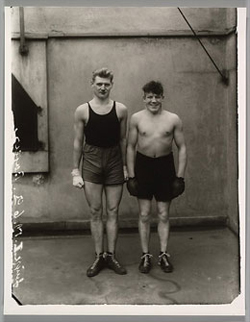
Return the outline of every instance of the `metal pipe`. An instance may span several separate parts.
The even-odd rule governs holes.
[[[23,7],[19,7],[19,12],[20,30],[20,42],[19,51],[21,55],[28,55],[29,49],[26,43],[25,42],[25,32],[24,15],[24,9]]]

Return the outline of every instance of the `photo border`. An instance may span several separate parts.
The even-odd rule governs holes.
[[[147,315],[67,315],[4,315],[3,307],[4,297],[4,258],[4,179],[0,183],[0,201],[2,213],[0,225],[0,246],[0,288],[1,292],[0,299],[0,322],[13,322],[17,321],[26,322],[32,321],[33,322],[47,321],[52,322],[56,321],[69,322],[88,321],[92,322],[97,321],[109,322],[118,321],[133,321],[137,322],[141,321],[145,322],[150,321],[167,321],[176,322],[183,321],[202,322],[213,321],[238,322],[242,321],[246,322],[250,321],[250,281],[249,274],[250,268],[249,264],[250,244],[250,221],[247,215],[249,211],[250,203],[249,193],[250,189],[250,173],[247,166],[250,162],[249,152],[250,150],[250,137],[249,88],[250,82],[249,69],[250,29],[249,18],[250,0],[208,0],[210,1],[200,0],[165,1],[159,0],[134,0],[136,1],[126,0],[101,0],[42,0],[8,0],[0,2],[0,42],[1,46],[0,63],[0,75],[4,75],[4,47],[5,49],[4,32],[5,28],[4,23],[4,6],[65,6],[114,7],[138,7],[142,6],[147,7],[178,7],[226,7],[238,7],[247,8],[246,53],[246,89],[248,89],[246,93],[246,181],[245,230],[245,244],[246,248],[245,265],[245,291],[246,315],[242,316],[229,316],[181,315]],[[0,161],[0,178],[4,178],[4,96],[4,77],[1,77],[0,94],[0,121],[2,126],[0,128],[0,146],[2,151]]]

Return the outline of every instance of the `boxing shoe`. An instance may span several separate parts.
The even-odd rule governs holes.
[[[150,270],[152,265],[151,266],[151,261],[152,255],[148,253],[146,253],[141,257],[141,261],[139,265],[139,270],[141,273],[148,274]]]
[[[136,178],[134,176],[133,178],[129,178],[127,182],[127,189],[129,192],[131,196],[136,196],[134,197],[138,196],[138,182]]]
[[[159,256],[158,264],[165,273],[169,273],[173,271],[173,266],[170,262],[169,259],[170,255],[169,254],[165,252],[161,252]]]
[[[126,269],[122,266],[121,265],[115,257],[113,253],[107,252],[105,256],[106,260],[106,266],[114,271],[116,274],[123,275],[127,274],[127,273]]]
[[[172,187],[172,198],[176,198],[177,197],[183,193],[185,189],[185,183],[184,178],[180,177],[176,177],[173,182]]]
[[[87,276],[89,277],[93,277],[97,275],[106,265],[105,259],[104,257],[104,253],[100,253],[99,255],[96,255],[96,258],[92,265],[88,268],[87,272]]]

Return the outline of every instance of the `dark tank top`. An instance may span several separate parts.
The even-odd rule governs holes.
[[[101,147],[111,147],[119,144],[120,138],[120,123],[117,116],[116,111],[116,104],[114,100],[113,106],[110,112],[106,114],[101,115],[94,112],[89,103],[88,102],[89,110],[89,119],[87,124],[85,128],[85,138],[87,144],[96,146]]]

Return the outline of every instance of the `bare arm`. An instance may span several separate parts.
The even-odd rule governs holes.
[[[182,177],[184,178],[187,162],[187,157],[185,140],[184,139],[183,128],[181,120],[178,117],[174,131],[174,140],[176,145],[178,149],[178,166],[177,177]]]
[[[84,122],[82,116],[82,110],[79,108],[78,108],[75,113],[74,118],[74,134],[73,153],[73,169],[79,169],[80,163],[82,156],[83,143],[84,135]]]
[[[126,166],[126,142],[127,124],[127,108],[123,105],[122,104],[121,113],[120,130],[120,145],[122,153],[123,166]]]
[[[134,176],[135,178],[135,171],[134,173],[135,163],[136,146],[138,139],[138,134],[137,123],[135,115],[134,114],[131,118],[129,128],[128,142],[127,149],[127,165],[129,177],[133,178]]]

